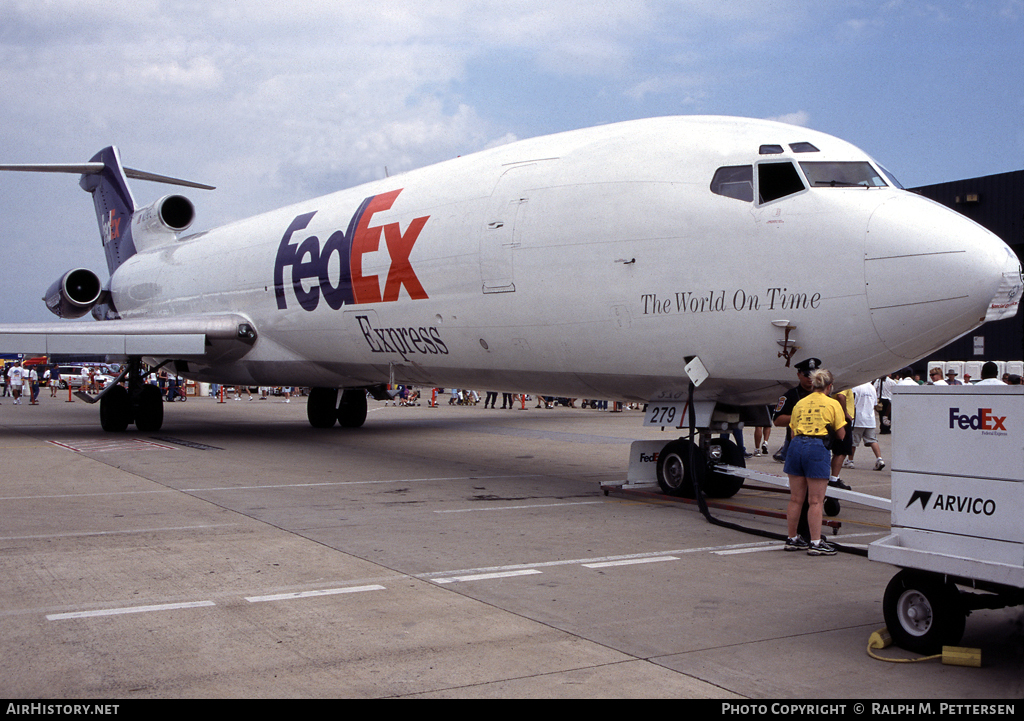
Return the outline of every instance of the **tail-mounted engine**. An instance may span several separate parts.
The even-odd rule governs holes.
[[[43,298],[48,309],[57,316],[64,318],[78,318],[89,312],[99,301],[103,293],[102,284],[98,276],[88,269],[79,268],[67,272],[50,286]]]
[[[195,217],[195,209],[191,201],[181,195],[167,195],[147,206],[136,210],[131,221],[131,233],[137,252],[169,243],[177,239],[177,234],[190,227]]]

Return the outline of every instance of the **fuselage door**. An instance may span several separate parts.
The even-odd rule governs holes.
[[[516,232],[517,218],[521,220],[529,195],[522,187],[528,182],[526,169],[535,168],[537,163],[528,163],[510,168],[503,173],[491,195],[484,227],[481,234],[480,247],[480,262],[483,294],[515,292],[514,271],[514,250],[519,244]]]
[[[515,291],[513,250],[516,246],[515,230],[516,220],[522,206],[527,202],[527,197],[510,199],[505,203],[503,211],[493,214],[484,229],[481,244],[481,268],[483,293],[503,293]]]

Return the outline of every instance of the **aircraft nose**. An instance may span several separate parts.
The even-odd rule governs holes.
[[[874,328],[883,343],[894,355],[910,360],[925,356],[986,321],[1015,315],[1023,286],[1020,262],[1007,245],[997,236],[950,209],[918,196],[903,193],[878,207],[869,219],[866,236],[865,259],[866,294]]]

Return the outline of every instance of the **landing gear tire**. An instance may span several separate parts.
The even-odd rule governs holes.
[[[958,591],[954,584],[937,575],[909,570],[901,570],[889,583],[883,596],[883,613],[887,629],[895,644],[912,652],[929,655],[940,652],[942,646],[958,644],[964,632],[966,616]]]
[[[721,472],[711,471],[702,487],[706,496],[712,498],[729,498],[735,495],[743,485],[744,479]],[[745,468],[745,462],[744,453],[735,442],[727,439],[719,439],[711,442],[715,445],[719,445],[722,449],[721,462],[728,465]]]
[[[100,400],[100,416],[102,430],[109,432],[124,432],[131,421],[131,407],[127,389],[122,386],[118,385],[108,391]]]
[[[680,439],[666,444],[659,454],[657,465],[657,479],[662,491],[668,495],[695,499],[694,482],[694,472],[698,483],[703,489],[706,472],[706,457],[699,447],[692,448],[693,459],[691,468],[691,441]]]
[[[364,424],[367,414],[367,408],[366,391],[360,387],[359,389],[348,389],[343,391],[340,403],[337,410],[337,420],[342,427],[349,428],[358,428]]]
[[[144,385],[139,392],[134,414],[136,429],[142,432],[158,432],[162,426],[164,412],[162,396],[158,387],[151,385]]]
[[[311,425],[315,428],[332,428],[338,420],[338,390],[334,388],[318,388],[311,388],[307,401],[307,417]]]

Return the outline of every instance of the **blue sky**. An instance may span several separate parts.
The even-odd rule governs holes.
[[[516,139],[627,119],[665,115],[717,114],[780,119],[840,136],[875,156],[909,187],[1024,168],[1024,0],[791,0],[654,1],[454,0],[407,2],[194,1],[0,0],[0,163],[86,161],[104,145],[117,144],[127,166],[214,184],[216,192],[190,191],[200,229],[377,178]],[[0,174],[0,250],[5,256],[0,322],[50,320],[39,298],[50,282],[71,267],[86,266],[106,276],[90,197],[77,187],[77,176]],[[168,191],[163,186],[134,181],[135,198],[144,205]]]

